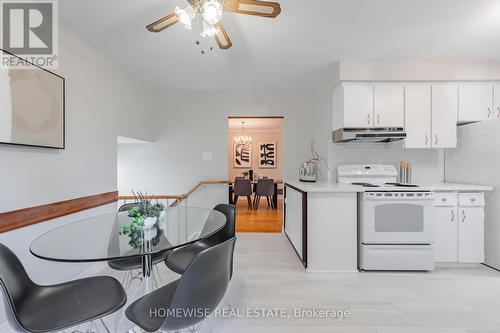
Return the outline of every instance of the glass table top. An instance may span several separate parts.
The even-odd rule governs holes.
[[[183,246],[212,235],[224,227],[226,220],[225,215],[218,211],[204,208],[187,207],[179,206],[168,210],[163,218],[157,219],[155,224],[149,228],[143,228],[133,233],[128,234],[123,232],[123,227],[129,225],[133,218],[128,216],[128,212],[121,212],[93,217],[65,225],[52,230],[40,236],[33,241],[30,248],[31,253],[40,258],[53,261],[72,262],[83,262],[106,261],[112,259],[138,257],[148,254],[153,254]]]

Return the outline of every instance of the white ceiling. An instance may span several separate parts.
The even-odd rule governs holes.
[[[216,49],[201,56],[201,46],[195,46],[195,40],[200,39],[195,30],[189,31],[179,24],[157,34],[147,32],[145,26],[179,6],[185,6],[185,0],[65,0],[59,2],[61,18],[104,52],[116,59],[138,78],[163,90],[312,90],[323,80],[328,66],[340,60],[500,60],[500,1],[496,0],[281,0],[282,13],[277,19],[270,19],[225,13],[223,22],[234,46],[226,51]]]

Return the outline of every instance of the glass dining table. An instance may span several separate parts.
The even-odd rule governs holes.
[[[208,237],[222,229],[226,223],[225,215],[213,209],[178,206],[165,211],[161,218],[156,219],[156,223],[148,227],[141,228],[134,233],[124,232],[132,221],[127,212],[121,212],[92,217],[56,228],[41,235],[32,242],[30,250],[34,256],[46,260],[60,262],[77,263],[96,262],[137,257],[142,261],[142,274],[145,294],[151,292],[152,256],[158,253],[175,249]]]

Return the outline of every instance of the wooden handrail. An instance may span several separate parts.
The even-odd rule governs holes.
[[[228,180],[208,180],[204,181],[201,181],[191,188],[186,194],[174,195],[148,195],[143,197],[151,200],[166,200],[173,199],[177,200],[171,205],[176,205],[186,199],[203,185],[211,185],[228,184],[231,182]],[[137,197],[128,195],[126,196],[118,196],[117,199],[120,200],[135,200]]]

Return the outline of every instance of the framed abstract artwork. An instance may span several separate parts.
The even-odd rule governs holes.
[[[29,63],[5,51],[0,50],[1,59],[11,58],[13,62],[24,62],[26,68],[13,68],[5,66],[0,69],[0,143],[5,144],[30,146],[59,149],[65,149],[65,81],[63,77]]]
[[[277,166],[277,157],[276,142],[260,142],[259,145],[259,168],[276,168]]]
[[[244,144],[234,143],[234,153],[233,164],[234,168],[251,168],[251,161],[252,157],[251,152],[252,154],[252,148],[251,144]]]

